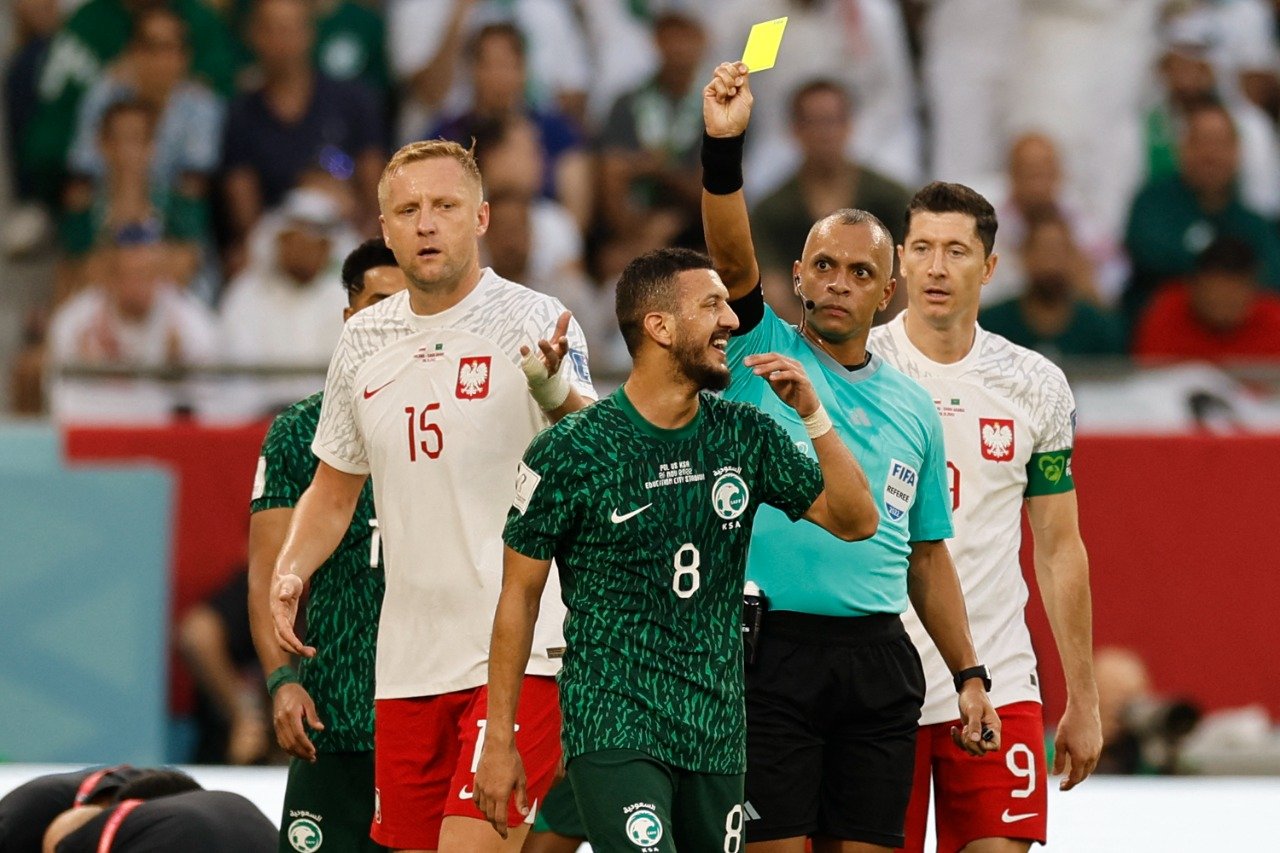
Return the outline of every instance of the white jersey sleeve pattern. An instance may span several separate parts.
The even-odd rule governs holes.
[[[320,459],[338,470],[352,474],[366,474],[370,472],[367,446],[358,426],[355,412],[356,374],[366,361],[383,348],[416,331],[402,317],[408,303],[408,292],[402,292],[356,314],[346,323],[328,369],[322,406],[312,450]]]

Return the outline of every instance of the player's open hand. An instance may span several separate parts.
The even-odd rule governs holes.
[[[281,648],[290,653],[313,658],[316,653],[315,648],[303,644],[293,629],[304,584],[296,574],[276,574],[273,580],[271,592],[271,610],[276,636]]]
[[[312,697],[299,683],[284,683],[278,688],[273,699],[273,721],[278,744],[289,754],[312,763],[316,761],[317,753],[313,743],[304,730],[303,722],[313,730],[321,731],[325,728],[318,716]]]
[[[763,377],[781,400],[793,409],[802,417],[806,417],[814,413],[819,407],[819,398],[803,368],[798,361],[775,353],[748,355],[744,360],[744,364],[751,368],[756,375]]]
[[[740,62],[727,62],[717,66],[711,80],[703,92],[703,115],[708,136],[723,138],[738,136],[745,132],[750,119],[753,99],[748,80],[749,73],[746,65]]]
[[[977,756],[999,750],[1001,742],[1001,724],[998,715],[981,683],[975,679],[970,679],[959,695],[959,706],[963,727],[954,726],[950,729],[953,741],[958,747],[971,754]]]
[[[537,342],[538,352],[534,352],[530,347],[522,345],[520,351],[522,358],[521,366],[529,382],[542,381],[556,374],[569,349],[568,333],[572,316],[566,309],[560,316],[550,339],[542,339]]]
[[[485,743],[474,779],[474,803],[504,839],[508,836],[508,804],[514,791],[516,799],[516,805],[520,815],[527,815],[529,810],[527,799],[526,777],[522,762],[513,740],[509,745]]]
[[[1066,771],[1067,775],[1060,783],[1060,790],[1068,791],[1086,779],[1097,766],[1103,744],[1100,719],[1096,703],[1090,707],[1078,708],[1069,700],[1056,732],[1053,774],[1058,776]]]

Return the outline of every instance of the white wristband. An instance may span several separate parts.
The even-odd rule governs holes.
[[[544,411],[551,411],[563,405],[571,390],[567,371],[562,360],[560,367],[555,374],[548,375],[545,363],[535,350],[523,357],[520,366],[526,377],[530,394]]]
[[[833,422],[820,402],[818,408],[810,415],[801,417],[808,436],[812,439],[816,439],[833,429]]]

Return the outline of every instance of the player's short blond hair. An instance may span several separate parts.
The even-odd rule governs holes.
[[[465,148],[456,142],[442,139],[434,139],[409,143],[398,150],[387,163],[381,175],[377,189],[380,207],[385,204],[389,193],[389,181],[402,167],[415,162],[440,158],[449,158],[459,163],[464,173],[474,182],[478,194],[482,193],[482,177],[472,150]]]

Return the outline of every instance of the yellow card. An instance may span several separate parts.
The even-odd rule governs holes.
[[[765,70],[774,67],[788,18],[782,17],[754,24],[750,32],[743,54],[742,61],[752,73]]]

